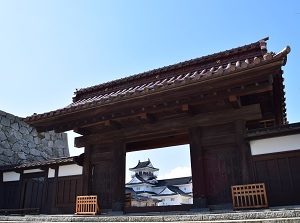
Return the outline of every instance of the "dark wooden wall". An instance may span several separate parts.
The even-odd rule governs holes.
[[[24,207],[29,208],[40,208],[42,214],[71,214],[75,213],[76,196],[82,195],[82,175],[73,176],[59,177],[57,181],[57,186],[55,190],[54,185],[55,179],[51,178],[46,181],[38,181],[35,179],[27,179],[23,180],[21,192],[21,196],[19,196],[20,192],[19,187],[20,183],[19,181],[5,182],[3,184],[3,191],[0,192],[3,198],[3,204],[1,208],[6,208],[8,209]]]
[[[59,177],[58,180],[58,185],[56,195],[56,202],[55,207],[58,211],[60,213],[75,213],[76,196],[82,195],[82,175],[77,175],[75,176]]]
[[[13,181],[11,182],[4,182],[3,185],[3,201],[2,208],[18,208],[19,200],[18,194],[19,188],[18,190],[19,181]]]
[[[278,153],[268,154],[253,156],[253,160],[255,173],[256,182],[259,183],[263,182],[266,186],[267,195],[269,202],[269,206],[288,205],[300,205],[300,150],[296,151],[284,152]]]

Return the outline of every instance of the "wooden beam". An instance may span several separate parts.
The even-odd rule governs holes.
[[[240,98],[235,95],[230,95],[229,97],[229,101],[233,108],[237,109],[241,107],[241,105]]]
[[[91,133],[91,132],[86,129],[80,128],[75,128],[72,130],[76,133],[83,135],[87,135]]]
[[[195,112],[193,110],[189,105],[190,104],[183,104],[181,108],[183,112],[184,112],[189,116],[194,116]]]
[[[119,130],[113,130],[109,132],[105,132],[92,134],[87,136],[75,137],[75,147],[83,147],[87,145],[91,145],[96,144],[99,142],[108,142],[117,139],[123,139],[127,142],[134,142],[130,139],[134,139],[138,141],[142,141],[143,137],[149,139],[153,135],[167,133],[171,131],[175,134],[186,132],[188,128],[199,126],[208,125],[206,126],[217,124],[232,122],[238,118],[248,120],[258,120],[262,118],[261,110],[259,104],[253,104],[255,105],[244,106],[238,109],[227,109],[219,111],[197,114],[193,118],[189,117],[184,117],[173,119],[166,120],[149,125],[150,124],[145,124],[123,128]]]
[[[139,117],[143,120],[145,120],[150,124],[152,124],[156,122],[156,120],[155,116],[145,113],[141,113]]]
[[[113,129],[120,129],[121,127],[121,126],[118,122],[111,120],[106,120],[104,124],[104,125]]]
[[[164,136],[160,135],[159,141],[152,138],[144,141],[133,142],[129,143],[126,144],[126,152],[140,151],[141,150],[154,149],[165,147],[181,145],[190,143],[189,142],[188,135],[182,135]]]

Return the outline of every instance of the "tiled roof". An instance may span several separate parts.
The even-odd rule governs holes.
[[[141,182],[131,183],[130,184],[131,181],[125,185],[137,185],[146,183],[147,184],[152,185],[156,183],[157,182],[154,182],[150,180],[151,181],[147,180],[146,180],[137,174],[135,174],[135,177]]]
[[[109,104],[127,99],[131,99],[137,97],[157,92],[161,92],[175,87],[191,84],[224,76],[236,72],[258,67],[278,60],[282,60],[284,66],[286,57],[290,51],[290,47],[288,46],[278,54],[270,53],[266,53],[265,43],[265,39],[248,45],[190,60],[180,63],[157,69],[125,78],[83,89],[77,90],[72,103],[64,108],[41,114],[35,114],[22,120],[29,123],[36,121],[59,116]],[[186,66],[191,66],[199,63],[198,69],[192,72],[186,73],[176,74],[164,76],[164,72],[175,69],[179,69]],[[242,57],[242,53],[250,50],[253,54],[249,53]],[[143,79],[144,83],[135,81]]]
[[[0,170],[3,171],[14,171],[22,169],[28,169],[39,168],[47,166],[60,165],[64,165],[76,163],[75,161],[75,157],[63,157],[65,158],[60,158],[48,160],[38,161],[29,162],[22,164],[12,165],[0,166]]]
[[[156,187],[167,186],[178,185],[189,184],[191,182],[192,178],[193,177],[182,177],[180,178],[166,179],[162,180],[158,180],[157,184],[155,185]]]
[[[143,168],[147,168],[146,167],[154,170],[158,170],[158,169],[153,167],[151,162],[149,158],[148,161],[140,162],[140,160],[138,164],[136,164],[138,165],[132,168],[130,168],[130,170],[134,170]]]
[[[141,194],[145,194],[145,193],[153,195],[157,195],[156,194],[155,192],[147,191],[136,191],[137,196],[138,195]]]
[[[166,196],[179,194],[185,196],[190,196],[189,193],[186,193],[179,189],[178,187],[174,186],[166,186],[166,187],[161,193],[156,195],[157,196]],[[167,194],[161,194],[162,192],[166,190],[167,189],[168,189],[173,193]]]
[[[247,135],[248,139],[263,138],[267,138],[281,135],[296,134],[300,133],[300,122],[296,123],[290,124],[285,125],[269,127],[265,128],[256,129],[252,130],[248,130]]]
[[[80,97],[88,93],[100,90],[108,91],[110,87],[118,85],[122,85],[131,81],[155,75],[163,72],[181,68],[195,64],[203,63],[203,62],[207,63],[207,61],[214,60],[221,57],[227,57],[238,52],[241,53],[250,49],[266,50],[266,42],[269,38],[268,37],[256,42],[246,45],[217,53],[189,60],[171,65],[166,66],[141,73],[137,74],[127,77],[105,83],[100,84],[93,86],[76,90],[74,100],[77,101],[77,97],[81,98]]]

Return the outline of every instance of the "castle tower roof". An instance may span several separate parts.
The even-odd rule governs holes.
[[[160,169],[153,167],[153,166],[149,158],[148,161],[144,161],[142,162],[139,160],[138,164],[134,167],[133,168],[129,168],[129,170],[134,171],[138,171],[140,169],[152,169],[153,171],[157,171]]]

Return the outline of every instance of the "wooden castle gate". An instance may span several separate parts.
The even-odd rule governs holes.
[[[237,184],[253,183],[251,156],[249,146],[245,140],[246,130],[260,127],[284,124],[286,120],[282,73],[281,67],[286,60],[286,56],[289,51],[288,47],[278,54],[268,53],[266,49],[266,39],[244,46],[161,68],[118,80],[84,89],[77,90],[72,104],[62,109],[25,118],[25,121],[35,126],[39,131],[54,130],[58,132],[73,130],[83,136],[75,138],[75,147],[85,147],[83,163],[83,195],[97,194],[100,210],[111,209],[115,211],[123,211],[125,199],[125,160],[127,152],[185,144],[190,144],[190,148],[193,188],[193,208],[205,208],[210,204],[221,204],[231,202],[230,186]]]

